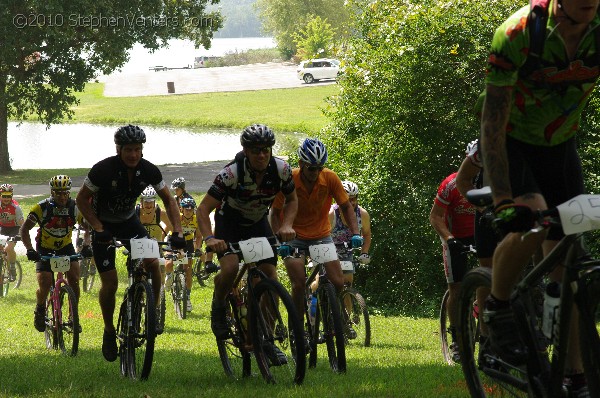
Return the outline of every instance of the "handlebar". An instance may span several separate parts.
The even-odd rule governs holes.
[[[73,255],[40,255],[40,260],[45,261],[47,261],[53,258],[56,258],[69,257],[70,261],[72,261],[79,260],[83,258],[81,255],[82,254],[77,254]]]

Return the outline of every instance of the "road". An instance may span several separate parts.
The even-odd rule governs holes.
[[[99,81],[105,83],[104,95],[108,97],[124,97],[183,94],[259,90],[281,88],[288,88],[309,87],[317,85],[334,84],[335,80],[323,81],[309,85],[298,79],[296,70],[297,65],[290,63],[269,62],[271,63],[224,67],[189,69],[179,69],[163,71],[152,71],[137,73],[114,73],[108,76],[99,77]],[[169,93],[167,83],[171,82],[175,93]]]

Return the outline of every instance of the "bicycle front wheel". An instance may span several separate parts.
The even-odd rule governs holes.
[[[270,279],[262,279],[254,288],[254,300],[250,314],[250,325],[255,355],[259,369],[266,381],[271,383],[280,382],[292,382],[300,385],[304,380],[306,368],[306,354],[302,324],[289,294],[278,281]]]
[[[118,319],[116,331],[117,341],[118,347],[118,351],[120,366],[120,372],[122,376],[127,377],[129,370],[127,348],[128,325],[127,304],[128,301],[126,297],[125,299],[121,304]]]
[[[477,305],[477,296],[478,290],[489,291],[491,287],[491,268],[479,267],[468,272],[462,282],[459,298],[459,321],[457,327],[457,333],[459,337],[460,357],[464,377],[472,397],[493,397],[498,396],[527,397],[528,384],[526,373],[522,370],[514,367],[501,360],[491,349],[489,339],[480,336],[479,316],[482,312]]]
[[[219,355],[225,374],[229,377],[236,379],[251,376],[251,357],[249,353],[245,348],[246,335],[248,331],[247,324],[242,323],[237,312],[237,302],[231,293],[227,298],[226,319],[229,329],[229,335],[227,339],[217,340],[217,344]]]
[[[185,319],[187,315],[187,291],[185,281],[185,273],[176,272],[173,284],[174,293],[173,294],[173,298],[176,312],[179,319]]]
[[[57,330],[58,335],[59,347],[65,355],[74,356],[77,354],[79,341],[80,327],[78,312],[78,301],[71,286],[63,285],[60,290],[60,308],[58,309],[59,317],[58,315],[59,322]]]
[[[317,342],[323,339],[326,345],[329,362],[331,369],[340,373],[346,372],[345,342],[340,303],[336,295],[334,286],[330,283],[325,283],[320,285],[317,291],[318,301],[317,312],[315,318],[315,327],[313,330],[313,340]]]
[[[353,341],[357,342],[365,347],[369,347],[371,343],[371,333],[369,313],[364,299],[360,293],[354,288],[348,287],[342,292],[341,297],[344,328],[345,342],[348,344]]]
[[[447,289],[444,295],[440,306],[439,317],[440,327],[439,331],[441,347],[442,352],[444,359],[448,365],[453,365],[455,364],[449,349],[450,344],[449,340],[449,335],[448,330],[449,324],[447,308],[447,305],[450,293]]]
[[[0,283],[3,283],[0,287],[0,297],[6,297],[8,293],[9,289],[10,282],[9,275],[9,268],[6,262],[1,259],[0,260]]]
[[[127,360],[129,368],[129,374],[130,378],[144,380],[148,378],[151,370],[156,333],[156,310],[155,303],[151,286],[145,281],[135,283],[131,292],[133,301],[132,304],[132,324],[127,336]]]
[[[55,328],[54,307],[54,303],[52,299],[52,291],[51,289],[49,298],[47,300],[45,320],[45,326],[44,335],[47,349],[59,349],[57,330]]]
[[[96,271],[95,265],[93,263],[91,258],[84,258],[80,260],[81,278],[84,292],[90,292],[94,284],[95,279]]]

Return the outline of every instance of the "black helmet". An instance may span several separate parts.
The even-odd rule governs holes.
[[[263,124],[254,124],[245,128],[240,138],[241,145],[244,147],[255,146],[273,146],[275,143],[275,137],[273,131],[267,126]]]
[[[146,142],[146,136],[144,132],[140,127],[132,125],[128,125],[119,128],[114,135],[114,140],[115,144],[119,145],[134,144],[142,144]]]

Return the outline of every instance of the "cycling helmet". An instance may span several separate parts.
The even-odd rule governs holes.
[[[70,177],[66,175],[58,175],[53,177],[52,177],[49,182],[49,187],[50,185],[51,190],[70,190],[72,186],[72,183]]]
[[[317,139],[307,138],[300,146],[298,150],[298,155],[299,159],[308,164],[313,165],[318,165],[323,166],[327,160],[328,156],[326,147],[322,142]]]
[[[244,147],[255,146],[273,146],[275,143],[275,137],[273,131],[267,126],[263,124],[254,124],[245,128],[240,138],[241,145]]]
[[[351,197],[357,196],[359,192],[358,186],[354,183],[346,180],[347,181],[342,181],[342,184],[347,194]]]
[[[114,135],[114,140],[115,144],[119,145],[134,144],[142,144],[146,142],[146,136],[144,132],[140,127],[132,125],[128,125],[119,128]]]
[[[13,186],[10,184],[4,184],[0,185],[0,192],[13,192]]]
[[[141,195],[141,197],[143,201],[154,201],[156,198],[157,193],[156,193],[155,189],[151,186],[149,186],[145,188]]]
[[[478,143],[478,141],[477,139],[472,141],[467,145],[465,154],[468,155],[472,153],[477,147]]]
[[[186,181],[185,180],[183,177],[179,177],[172,181],[171,185],[171,189],[180,188],[184,190],[185,190]]]
[[[185,197],[187,198],[183,198],[180,203],[181,208],[192,208],[192,209],[196,207],[196,203],[194,199],[193,198]]]

